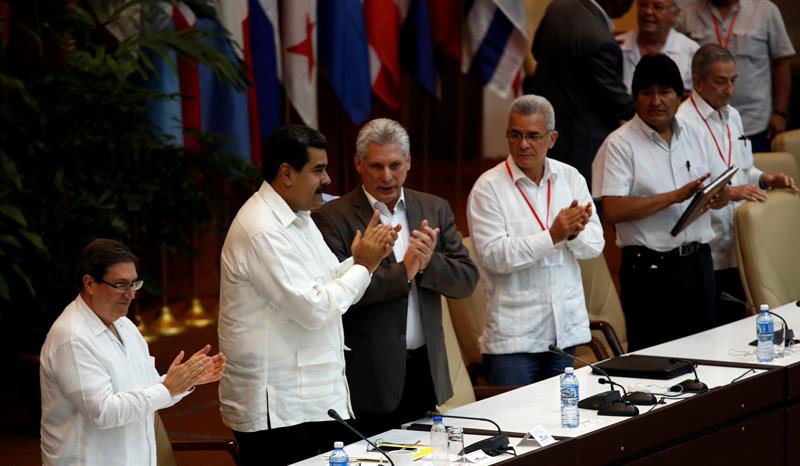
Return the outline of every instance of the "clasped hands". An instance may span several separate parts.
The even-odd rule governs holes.
[[[220,353],[213,356],[208,356],[212,345],[207,345],[195,353],[187,360],[183,363],[184,351],[181,351],[172,362],[162,383],[168,390],[173,397],[184,392],[194,386],[217,381],[222,377],[226,361],[224,354]]]
[[[373,273],[380,263],[381,260],[389,255],[393,250],[393,245],[397,238],[397,234],[401,228],[400,224],[395,226],[380,224],[380,211],[374,211],[373,215],[363,234],[357,230],[351,246],[354,262],[367,268],[370,273]]]
[[[585,205],[579,205],[578,200],[573,200],[571,204],[566,208],[560,210],[549,229],[553,244],[556,244],[566,239],[571,239],[577,236],[587,225],[592,214],[592,203],[590,202]]]

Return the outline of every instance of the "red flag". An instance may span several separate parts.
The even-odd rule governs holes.
[[[432,36],[434,48],[442,53],[460,63],[462,53],[461,36],[461,24],[463,15],[462,8],[462,0],[436,0],[429,3],[431,18]]]
[[[200,99],[200,91],[199,70],[197,64],[197,60],[181,54],[177,59],[181,98],[181,105],[183,121],[184,145],[187,149],[196,149],[198,145],[197,138],[191,135],[192,130],[200,130],[202,123],[202,117]],[[187,5],[181,2],[173,9],[173,20],[175,31],[189,28],[195,25],[196,21],[195,15]]]
[[[399,44],[400,26],[402,22],[401,12],[395,0],[364,0],[364,11],[368,44],[369,44],[370,72],[373,92],[391,108],[395,110],[399,109],[400,87],[400,69]]]

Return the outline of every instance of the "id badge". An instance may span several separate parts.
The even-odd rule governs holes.
[[[563,251],[560,249],[556,249],[555,252],[549,255],[542,258],[542,267],[558,267],[563,265]]]

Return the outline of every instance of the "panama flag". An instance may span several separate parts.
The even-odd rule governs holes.
[[[286,94],[305,124],[310,127],[318,129],[317,92],[317,13],[316,0],[288,0],[281,3],[281,35],[284,72],[284,83]]]
[[[468,10],[464,32],[462,71],[480,80],[487,88],[504,97],[510,94],[515,81],[519,81],[520,70],[527,50],[526,20],[524,3],[517,0],[474,0]]]

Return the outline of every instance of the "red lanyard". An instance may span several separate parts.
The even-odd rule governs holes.
[[[713,20],[718,45],[719,45],[727,49],[729,45],[731,39],[738,13],[738,10],[732,17],[728,32],[726,36],[724,44],[723,44],[720,31],[720,23],[719,25],[716,18],[712,13],[712,22]]]
[[[728,152],[728,158],[727,163],[722,150],[706,118],[702,114],[696,104],[695,100],[691,94],[690,99],[694,107],[698,114],[704,122],[707,128],[713,139],[718,150],[718,153],[723,162],[727,164],[728,167],[730,167],[732,162],[732,144],[730,126],[729,124],[726,124],[728,136],[729,143]]]
[[[518,189],[542,230],[543,231],[547,230],[546,226],[542,222],[539,217],[528,198],[522,189],[522,188],[515,184]],[[550,208],[551,194],[551,185],[550,180],[548,177],[547,186],[547,212],[546,221],[549,225]],[[513,184],[514,180],[513,176],[507,159],[505,162],[505,164]]]

